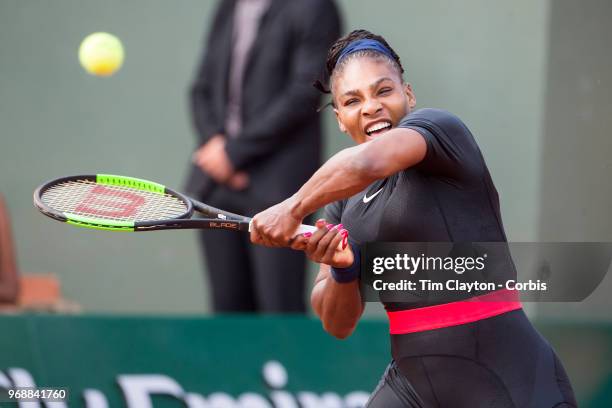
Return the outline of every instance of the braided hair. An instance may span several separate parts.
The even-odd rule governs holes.
[[[400,58],[383,37],[372,33],[363,29],[359,29],[353,31],[337,40],[329,49],[326,61],[326,72],[327,84],[320,80],[316,80],[312,85],[321,92],[327,94],[331,94],[333,81],[334,77],[337,76],[352,59],[363,57],[368,57],[389,62],[397,69],[401,77],[404,72]],[[374,50],[360,50],[345,57],[338,61],[344,49],[350,44],[356,41],[365,39],[376,40],[386,47],[390,52],[392,59],[387,55]]]

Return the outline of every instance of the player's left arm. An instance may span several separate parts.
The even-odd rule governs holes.
[[[320,75],[329,45],[340,36],[340,18],[333,1],[326,0],[311,0],[292,3],[287,7],[295,5],[293,12],[293,21],[290,26],[291,33],[286,33],[294,37],[289,78],[279,97],[272,102],[259,117],[243,129],[239,137],[227,140],[225,149],[234,167],[240,169],[252,162],[271,153],[284,141],[293,134],[292,130],[297,128],[311,118],[319,100],[318,91],[310,84]]]
[[[315,313],[320,319],[325,330],[330,334],[340,339],[350,336],[355,329],[358,321],[364,311],[365,305],[361,297],[358,278],[352,275],[347,278],[345,268],[354,267],[359,260],[353,252],[353,245],[340,245],[346,238],[347,231],[342,228],[340,223],[340,217],[333,214],[338,208],[341,203],[335,203],[326,209],[326,215],[333,224],[328,224],[326,219],[319,219],[316,223],[317,230],[311,233],[299,236],[291,243],[291,248],[304,251],[310,260],[320,265],[319,273],[315,280],[311,294],[311,304]],[[331,267],[344,269],[345,277],[338,282],[332,272]]]
[[[320,319],[325,330],[336,338],[343,339],[351,335],[355,329],[360,318],[365,308],[365,304],[361,298],[359,287],[359,281],[347,283],[339,283],[334,280],[331,275],[331,266],[324,264],[320,264],[320,270],[315,280],[311,295],[311,304],[315,313]]]

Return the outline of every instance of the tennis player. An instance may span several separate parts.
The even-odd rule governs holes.
[[[319,82],[317,88],[332,93],[332,104],[341,130],[349,135],[357,145],[339,152],[323,165],[295,195],[255,216],[251,236],[252,242],[270,246],[287,246],[304,251],[310,259],[321,264],[311,296],[313,308],[328,332],[341,339],[352,333],[364,309],[359,287],[359,244],[378,241],[447,242],[505,242],[497,192],[475,139],[460,119],[448,112],[437,109],[414,110],[416,103],[414,92],[404,80],[401,60],[383,38],[364,30],[357,30],[338,40],[329,51],[326,65],[330,80],[329,87]],[[576,402],[568,377],[553,350],[529,322],[516,297],[500,291],[482,295],[492,300],[497,296],[504,301],[476,302],[459,301],[430,305],[403,303],[385,305],[389,317],[393,359],[367,405],[372,408],[417,407],[525,407],[544,408],[576,407]],[[326,205],[326,218],[317,221],[317,232],[292,238],[303,218]],[[349,230],[350,244],[338,249]]]

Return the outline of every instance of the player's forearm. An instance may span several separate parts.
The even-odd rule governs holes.
[[[343,339],[352,334],[363,311],[363,305],[360,294],[358,281],[343,284],[337,283],[330,275],[316,283],[312,291],[311,298],[311,302],[313,309],[321,320],[325,330],[332,335],[338,338]]]
[[[423,160],[427,151],[427,145],[424,137],[414,130],[406,128],[395,128],[369,142],[343,150],[327,161],[295,195],[290,198],[291,213],[293,217],[300,220],[328,203],[349,197],[361,191],[374,181],[385,178],[402,170],[412,167]]]
[[[296,218],[301,219],[329,203],[349,197],[361,191],[378,178],[373,170],[372,164],[368,162],[366,151],[367,144],[362,144],[341,151],[330,158],[303,186],[298,192],[291,197],[291,213]]]

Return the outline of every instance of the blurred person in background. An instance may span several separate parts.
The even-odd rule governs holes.
[[[333,0],[222,0],[218,5],[196,77],[191,90],[191,109],[198,145],[193,155],[186,190],[202,201],[228,211],[251,216],[288,197],[306,181],[319,166],[321,149],[321,122],[317,110],[321,98],[310,83],[322,73],[328,48],[340,34],[340,17]],[[200,236],[211,284],[214,312],[305,312],[304,292],[306,260],[304,254],[287,248],[280,250],[250,245],[248,235],[224,231],[201,231]]]

